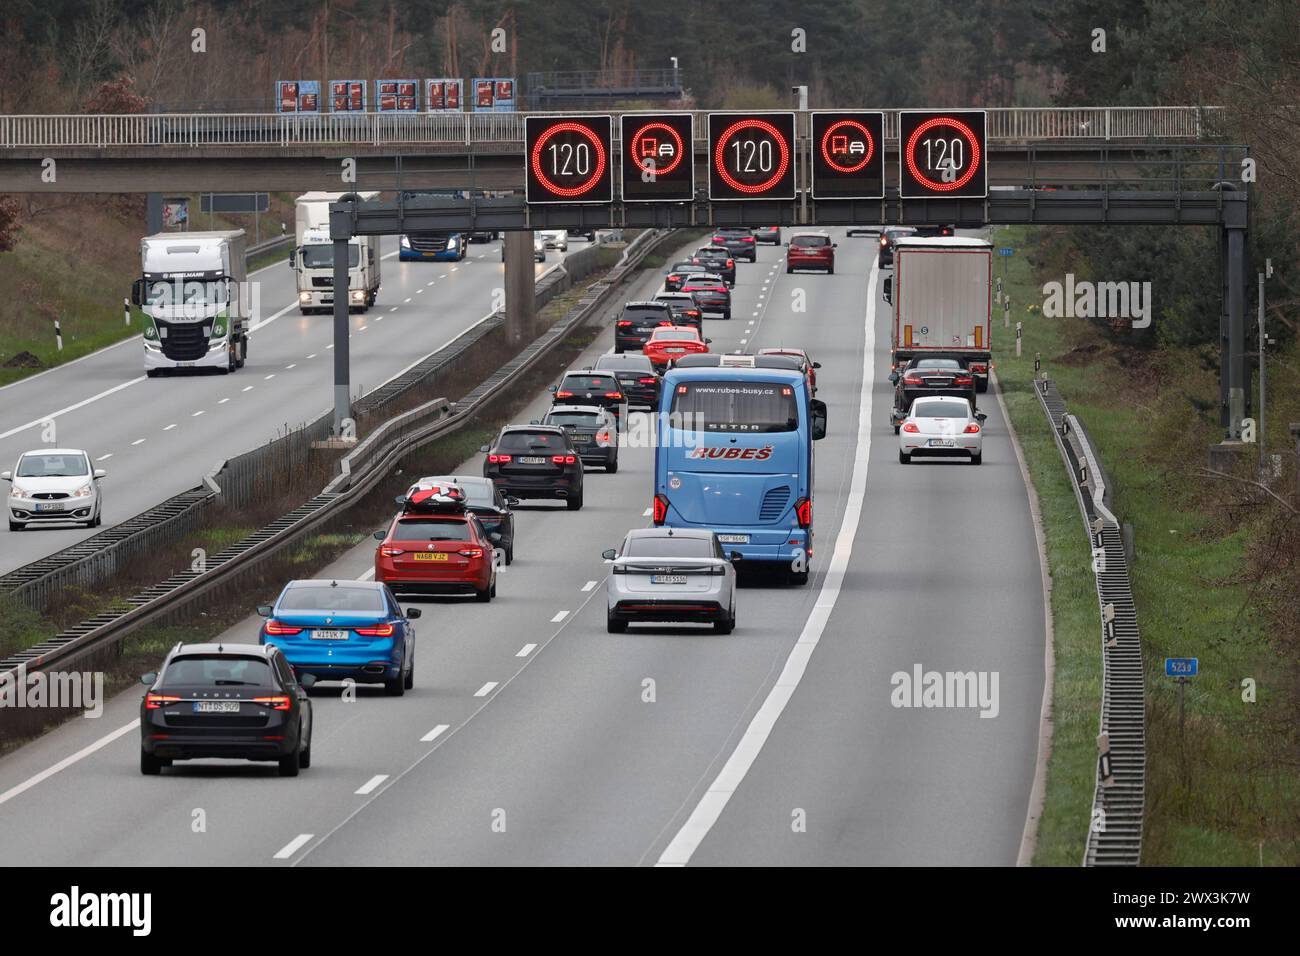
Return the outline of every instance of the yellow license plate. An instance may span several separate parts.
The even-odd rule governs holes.
[[[439,561],[447,561],[449,557],[448,553],[434,552],[417,552],[413,554],[414,560]]]

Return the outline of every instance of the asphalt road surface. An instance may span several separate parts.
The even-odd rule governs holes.
[[[260,270],[249,277],[260,284],[260,318],[254,323],[246,367],[231,375],[205,373],[146,378],[138,336],[69,364],[0,389],[0,470],[12,469],[22,452],[43,446],[85,448],[108,476],[100,483],[104,496],[103,526],[126,520],[180,492],[197,486],[215,463],[253,449],[333,408],[333,316],[299,314],[294,276],[285,261]],[[504,286],[499,243],[472,244],[463,262],[398,262],[396,237],[384,237],[382,280],[376,307],[351,317],[351,378],[353,395],[371,391],[494,311],[494,292]],[[0,575],[63,549],[101,530],[59,525],[29,528],[0,538]],[[537,274],[557,265],[561,254],[552,249]],[[570,243],[570,253],[587,246],[579,240]]]
[[[715,351],[799,344],[821,362],[818,396],[829,405],[829,435],[816,445],[814,574],[805,588],[750,581],[738,594],[738,629],[726,637],[692,626],[635,627],[620,636],[605,633],[603,550],[650,519],[652,451],[624,447],[616,476],[590,470],[581,512],[542,502],[519,508],[515,562],[499,579],[498,599],[488,606],[457,599],[419,601],[415,690],[396,700],[364,686],[350,704],[328,685],[317,688],[313,766],[296,779],[279,779],[274,766],[217,761],[178,766],[150,779],[138,773],[137,689],[113,699],[100,719],[76,719],[0,761],[0,843],[9,859],[50,865],[249,864],[320,865],[377,864],[1014,864],[1035,767],[1045,641],[1040,571],[1025,489],[998,406],[990,394],[983,466],[945,460],[901,466],[888,416],[888,313],[879,297],[873,243],[838,233],[836,275],[785,274],[779,248],[761,247],[758,264],[741,263],[732,322],[705,322]],[[893,674],[923,671],[997,672],[996,716],[981,717],[978,707],[896,708]],[[373,544],[366,541],[321,576],[360,577],[372,568]],[[251,614],[224,639],[254,640],[259,623]],[[518,419],[537,418],[550,397],[542,392]],[[627,297],[650,295],[657,284],[648,279]],[[607,330],[585,358],[610,347]],[[460,469],[479,474],[478,458]]]

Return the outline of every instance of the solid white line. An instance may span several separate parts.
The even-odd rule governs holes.
[[[172,423],[162,429],[164,431],[168,431],[177,427],[176,423]]]
[[[517,652],[516,657],[523,658],[521,657],[526,657],[536,649],[537,645],[536,643],[527,643]]]
[[[105,736],[0,794],[0,805],[30,789],[43,781],[101,749],[126,734],[139,728],[140,720],[136,719]]]
[[[369,780],[354,792],[357,795],[369,795],[387,779],[389,775],[385,774],[377,774]]]
[[[79,409],[146,379],[144,375],[122,383],[81,401],[49,414],[44,415],[25,424],[18,426],[0,434],[0,439],[4,439],[27,429],[43,424],[48,421]],[[28,381],[28,378],[20,381]]]
[[[564,620],[568,616],[569,612],[565,610],[557,613],[550,621],[550,623],[558,623]]]
[[[145,442],[146,440],[145,438],[141,438],[131,442],[132,446],[137,446],[140,444]]]
[[[585,583],[581,590],[581,591],[586,592],[590,591],[596,586],[598,582],[594,580],[592,580]]]
[[[313,834],[300,834],[292,840],[274,855],[274,859],[288,859],[304,845],[313,838]]]
[[[484,684],[474,695],[476,697],[486,697],[493,689],[497,687],[498,682],[492,681]]]
[[[421,742],[430,742],[434,740],[443,733],[449,729],[449,725],[445,724],[441,724],[436,726],[431,730],[421,737]]]
[[[801,680],[838,599],[848,567],[863,510],[873,421],[871,411],[874,380],[875,294],[878,265],[874,260],[869,274],[858,429],[849,495],[829,566],[813,608],[796,643],[789,654],[779,677],[725,764],[683,826],[662,853],[656,866],[685,866],[718,819],[754,763]]]
[[[113,453],[108,453],[96,459],[97,462],[101,462],[113,457]]]

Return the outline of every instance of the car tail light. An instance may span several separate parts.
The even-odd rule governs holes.
[[[560,390],[555,393],[556,398],[563,398],[572,397],[574,393],[570,391],[564,390]]]
[[[804,497],[795,502],[795,508],[796,515],[800,528],[805,529],[811,528],[812,520],[812,503],[809,498]]]
[[[290,698],[286,695],[272,695],[274,696],[257,697],[253,698],[251,702],[259,705],[266,706],[278,711],[288,711],[290,708]]]
[[[617,322],[617,328],[624,328],[631,327],[633,323],[628,320],[621,320]]]
[[[488,459],[489,463],[508,463],[512,461],[512,455],[508,454],[489,454]]]
[[[603,396],[607,398],[618,399],[622,399],[623,395],[621,391],[615,391],[611,392],[606,392]]]
[[[666,515],[669,504],[668,500],[665,496],[657,494],[653,500],[653,523],[660,526],[666,519]]]
[[[752,243],[755,241],[753,237],[742,237],[743,241],[748,243]]]
[[[902,427],[902,431],[909,433],[919,433],[919,428],[914,422],[906,422]]]
[[[147,693],[145,700],[145,705],[146,709],[158,709],[168,704],[172,703],[179,702],[180,697],[151,693]]]
[[[457,553],[462,556],[475,559],[482,558],[484,552],[482,548],[467,548],[458,551]]]
[[[954,381],[955,385],[971,385],[973,382],[972,376],[956,377]]]
[[[388,637],[393,635],[395,629],[393,623],[383,623],[370,626],[356,628],[356,633],[361,636]]]
[[[919,373],[909,373],[904,376],[904,383],[911,385],[920,385],[924,384],[924,376]]]
[[[973,372],[982,373],[987,372],[987,366],[981,363],[979,364],[972,364],[970,367]]]
[[[730,259],[726,259],[726,268],[734,268],[734,260]]]
[[[381,547],[380,551],[382,555],[389,557],[394,557],[399,556],[405,553],[403,549],[399,548],[391,548]]]
[[[291,635],[301,633],[303,627],[289,626],[272,619],[267,622],[266,627],[266,633],[272,635]]]
[[[575,464],[577,460],[575,455],[553,455],[551,461],[556,464]]]
[[[879,241],[882,247],[888,245],[888,241],[886,237],[882,236]]]
[[[657,379],[653,377],[648,377],[644,378],[639,378],[638,381],[639,384],[652,385],[656,383]]]
[[[595,438],[598,443],[608,443],[610,440],[610,432],[606,429],[600,431],[596,434]]]
[[[969,434],[976,434],[980,433],[981,429],[980,425],[977,423],[971,422],[973,423],[968,423],[964,430],[964,433]]]

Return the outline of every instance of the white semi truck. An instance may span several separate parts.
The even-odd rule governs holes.
[[[297,276],[297,292],[300,309],[304,315],[314,312],[332,312],[334,301],[333,278],[333,247],[329,232],[329,205],[353,194],[361,201],[377,199],[380,193],[372,191],[352,194],[329,192],[309,192],[297,198],[295,212],[296,242],[289,261]],[[349,243],[349,309],[363,312],[375,304],[380,286],[381,264],[378,236],[352,237]]]
[[[142,275],[132,285],[131,302],[142,309],[146,323],[143,338],[144,362],[147,375],[153,377],[168,369],[213,368],[224,374],[244,366],[248,349],[248,323],[251,315],[250,290],[246,282],[245,256],[246,242],[244,230],[159,233],[142,239]]]

